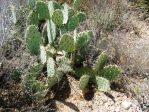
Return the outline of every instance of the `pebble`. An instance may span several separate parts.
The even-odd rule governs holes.
[[[132,103],[128,101],[123,101],[122,104],[121,104],[124,109],[128,110],[132,105]]]

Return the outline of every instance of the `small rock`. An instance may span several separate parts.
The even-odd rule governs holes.
[[[121,104],[124,109],[128,110],[132,105],[132,103],[128,101],[123,101],[122,104]]]

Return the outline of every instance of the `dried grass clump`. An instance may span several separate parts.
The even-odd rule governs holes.
[[[27,1],[21,0],[1,0],[0,3],[0,46],[4,45],[7,41],[9,39],[15,37],[19,36],[18,35],[14,35],[22,28],[17,28],[17,30],[15,26],[16,22],[21,18],[19,17],[25,17],[26,15],[25,13],[21,13],[20,15],[20,11],[24,12],[23,11],[25,10],[21,7],[24,6],[25,6],[26,2]],[[23,23],[24,25],[25,21],[23,19],[21,24],[20,22],[21,25]]]
[[[111,29],[118,24],[121,20],[123,9],[122,0],[92,0],[94,1],[89,1],[93,3],[89,3],[92,5],[90,11],[91,16],[90,16],[93,21],[94,25],[94,26],[99,27],[102,29],[110,30]]]

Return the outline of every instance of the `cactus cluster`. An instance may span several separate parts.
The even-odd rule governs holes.
[[[79,77],[81,77],[80,80],[80,88],[82,91],[86,90],[87,84],[88,86],[89,81],[91,81],[96,84],[96,85],[98,89],[99,90],[105,92],[110,90],[110,81],[117,80],[119,78],[122,71],[120,67],[116,65],[106,65],[108,58],[107,54],[104,52],[102,52],[97,59],[97,60],[94,67],[84,67],[77,69],[76,70]]]
[[[30,92],[37,96],[41,95],[42,90],[45,96],[45,91],[48,90],[62,79],[63,75],[69,72],[73,72],[77,75],[81,74],[80,77],[80,89],[85,91],[88,85],[89,81],[93,81],[98,86],[99,90],[104,91],[109,90],[109,79],[113,80],[118,78],[121,71],[119,67],[115,65],[115,66],[111,65],[105,66],[107,59],[106,54],[101,54],[97,60],[96,66],[94,68],[88,67],[82,67],[78,70],[75,66],[78,59],[78,54],[81,54],[81,50],[88,46],[93,36],[92,31],[77,32],[77,28],[80,22],[86,21],[86,13],[79,11],[80,0],[74,0],[73,7],[71,7],[65,3],[61,5],[55,1],[32,0],[31,5],[31,11],[28,17],[26,34],[26,38],[27,46],[32,55],[40,55],[40,61],[42,65],[47,69],[47,75],[44,75],[44,81],[40,80],[39,81],[40,73],[29,72],[23,79],[22,83],[24,90],[29,88]],[[40,65],[36,67],[41,71]],[[109,78],[107,79],[104,78]]]

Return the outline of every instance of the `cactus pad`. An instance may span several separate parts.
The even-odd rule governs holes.
[[[48,77],[53,77],[55,74],[55,62],[53,58],[49,57],[47,61],[47,73]]]
[[[39,20],[45,20],[50,18],[48,7],[46,3],[42,1],[38,1],[37,3],[36,1],[36,10],[38,14],[39,18]]]
[[[70,59],[63,56],[60,56],[56,58],[56,60],[58,64],[59,65],[57,69],[62,72],[65,73],[72,72],[71,61]]]
[[[44,66],[41,64],[35,63],[29,70],[29,74],[33,75],[32,76],[37,78],[40,77],[41,74]]]
[[[86,20],[86,14],[83,12],[79,12],[77,15],[78,19],[79,17],[79,22],[82,22]]]
[[[72,31],[76,29],[78,27],[79,21],[78,17],[76,16],[72,16],[69,21],[68,24],[68,31]]]
[[[27,29],[26,34],[26,38],[27,46],[31,53],[32,54],[38,54],[40,49],[40,44],[41,38],[40,37],[40,33],[35,25],[30,25]]]
[[[93,68],[91,68],[87,66],[85,67],[74,68],[75,72],[75,76],[80,77],[84,74],[90,75],[90,78],[93,78],[94,74],[94,71],[91,69]]]
[[[85,31],[80,33],[79,33],[77,37],[77,43],[76,41],[77,45],[78,50],[79,49],[87,46],[89,43],[91,39],[91,37],[90,33],[93,33],[90,31]]]
[[[80,79],[79,83],[79,87],[82,91],[86,91],[85,90],[88,85],[90,77],[87,75],[83,75]]]
[[[50,15],[50,17],[52,17],[54,10],[59,9],[61,9],[61,6],[55,1],[48,1],[48,7]]]
[[[98,90],[104,92],[106,92],[110,90],[110,84],[109,80],[106,79],[102,77],[97,76],[96,79],[96,83],[98,87]]]
[[[105,66],[102,71],[101,74],[101,75],[109,80],[117,80],[120,76],[120,75],[122,72],[121,68],[119,66],[115,65],[107,65],[109,66]]]
[[[34,80],[32,85],[32,89],[33,93],[41,92],[45,90],[46,88],[46,87],[41,81],[35,80]]]
[[[51,76],[53,77],[48,77],[48,84],[49,88],[50,88],[55,85],[58,81],[56,76]]]
[[[37,25],[38,23],[38,13],[35,11],[31,11],[28,17],[27,22],[28,25]]]
[[[66,24],[68,20],[69,11],[70,7],[65,3],[63,5],[63,10],[62,10],[64,18],[63,20],[63,24]]]
[[[45,47],[41,45],[40,48],[40,59],[42,64],[45,64],[47,60],[46,51]]]
[[[63,50],[67,52],[74,52],[75,50],[75,44],[74,40],[70,35],[64,34],[61,38],[59,46],[61,50]]]
[[[63,24],[63,13],[60,9],[56,9],[53,14],[52,17],[52,21],[58,26],[62,26]]]
[[[49,88],[50,88],[60,81],[62,78],[64,74],[62,72],[58,71],[56,71],[56,74],[54,76],[50,77],[48,77],[48,84]]]
[[[55,41],[56,35],[56,27],[52,20],[48,20],[47,23],[47,29],[48,39],[49,43],[53,43],[54,39]]]
[[[102,70],[104,67],[108,59],[108,57],[106,53],[104,52],[102,52],[99,56],[96,61],[96,64],[94,69],[97,73],[101,72],[99,71]]]

